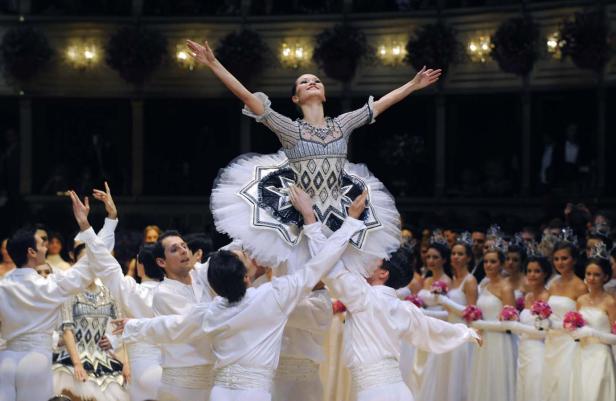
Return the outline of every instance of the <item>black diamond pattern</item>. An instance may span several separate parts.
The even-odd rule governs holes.
[[[88,343],[90,342],[92,338],[92,334],[91,334],[90,330],[88,330],[85,332],[85,336],[84,338],[87,344]]]
[[[316,163],[314,160],[310,160],[307,165],[308,170],[312,173],[314,173],[316,169],[317,168]]]
[[[318,172],[314,179],[315,188],[318,190],[323,185],[324,179],[320,172]]]
[[[335,173],[332,172],[328,178],[327,180],[327,184],[330,189],[332,189],[335,185],[337,182],[337,178],[335,174]]]
[[[328,192],[325,188],[319,192],[319,197],[322,203],[325,203],[328,197]]]
[[[321,170],[326,174],[329,172],[331,166],[328,160],[329,159],[325,159],[322,164]]]
[[[304,172],[301,177],[301,183],[304,189],[308,188],[310,185],[310,177],[308,173],[306,172]]]

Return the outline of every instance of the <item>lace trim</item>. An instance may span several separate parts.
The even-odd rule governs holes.
[[[165,384],[190,389],[211,389],[213,385],[213,365],[198,365],[200,366],[182,367],[174,367],[176,368],[166,367],[163,368],[161,382]]]
[[[402,382],[402,378],[398,361],[392,358],[388,358],[374,364],[358,366],[350,369],[353,383],[352,386],[354,392],[360,392],[379,385],[388,384],[393,384]]]
[[[325,118],[326,127],[316,127],[302,119],[295,120],[299,123],[300,131],[300,139],[318,143],[324,145],[328,144],[343,137],[342,133],[330,117]],[[327,139],[331,137],[331,141]]]
[[[304,382],[313,381],[314,379],[319,377],[319,365],[309,359],[289,358],[282,357],[279,362],[275,378],[289,380],[296,382]]]
[[[258,389],[268,391],[270,391],[274,373],[273,369],[263,368],[250,368],[237,365],[230,365],[225,367],[217,369],[215,372],[214,385],[220,386],[232,390],[245,390]]]

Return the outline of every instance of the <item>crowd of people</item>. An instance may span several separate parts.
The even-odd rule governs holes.
[[[202,400],[221,401],[327,401],[498,400],[612,400],[616,398],[613,346],[616,315],[614,264],[610,221],[603,212],[592,217],[583,205],[567,205],[565,215],[572,228],[554,220],[537,232],[526,226],[517,235],[505,234],[496,226],[464,232],[455,226],[421,230],[402,229],[394,198],[366,167],[346,160],[348,140],[355,129],[371,123],[387,109],[438,80],[442,70],[423,68],[407,83],[376,100],[370,97],[362,107],[330,119],[324,115],[325,87],[317,76],[303,73],[293,84],[291,98],[305,117],[294,121],[273,110],[266,94],[249,92],[217,59],[207,43],[187,42],[191,56],[206,66],[245,105],[243,113],[268,127],[280,140],[282,151],[272,155],[242,155],[221,171],[213,186],[210,207],[217,231],[228,235],[233,242],[212,252],[207,238],[147,226],[141,251],[123,268],[114,255],[127,253],[114,244],[118,213],[108,184],[91,195],[104,205],[108,217],[97,234],[89,223],[90,200],[67,190],[78,229],[69,264],[62,259],[62,238],[35,227],[23,227],[4,242],[0,286],[0,334],[4,342],[0,355],[0,401],[47,400],[54,396],[86,401]]]

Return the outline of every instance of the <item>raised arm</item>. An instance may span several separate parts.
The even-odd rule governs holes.
[[[374,118],[375,118],[393,105],[404,99],[413,92],[426,87],[438,81],[442,71],[441,69],[426,69],[425,65],[415,76],[414,78],[402,86],[388,93],[373,103],[373,108]]]
[[[191,52],[191,56],[200,63],[207,66],[228,89],[250,109],[254,114],[259,115],[263,114],[265,110],[263,103],[253,94],[238,80],[217,60],[207,41],[205,41],[203,45],[187,39],[187,46]]]

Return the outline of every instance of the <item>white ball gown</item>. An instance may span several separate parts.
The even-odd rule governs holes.
[[[570,389],[571,367],[574,361],[574,357],[577,344],[569,334],[556,330],[550,330],[547,334],[545,342],[545,351],[544,366],[551,368],[544,370],[543,380],[544,384],[544,401],[561,401],[569,399]],[[555,320],[562,321],[567,311],[576,311],[576,302],[570,298],[565,296],[551,295],[548,300],[552,313],[551,319]]]
[[[534,338],[526,334],[520,334],[519,341],[516,388],[516,401],[543,401],[543,383],[544,343],[543,339]],[[535,317],[529,309],[524,309],[520,315],[520,323],[533,327],[535,322]]]
[[[348,141],[354,129],[373,122],[372,96],[362,108],[332,118],[326,117],[326,127],[315,127],[302,120],[292,120],[270,109],[271,102],[264,93],[255,93],[263,103],[265,111],[262,115],[256,115],[246,108],[242,111],[265,125],[276,134],[282,145],[282,151],[269,155],[242,155],[221,171],[214,185],[211,197],[211,208],[217,230],[243,243],[243,247],[262,265],[276,268],[285,263],[303,264],[309,257],[308,247],[302,236],[302,217],[291,205],[288,193],[289,186],[296,183],[313,198],[315,215],[329,233],[338,230],[347,214],[347,210],[353,199],[368,190],[368,204],[361,218],[367,227],[351,238],[350,243],[342,258],[345,264],[362,271],[367,277],[372,272],[378,259],[386,258],[400,247],[400,219],[393,198],[380,181],[371,174],[365,166],[351,163],[347,160]]]
[[[515,396],[515,366],[516,362],[514,356],[513,335],[501,332],[483,331],[483,346],[474,348],[468,400],[477,401],[513,401]],[[480,289],[477,305],[482,311],[484,321],[498,321],[499,315],[503,307],[502,301],[488,290],[487,286]]]
[[[591,337],[581,338],[575,357],[572,373],[570,401],[608,401],[616,400],[616,380],[613,357],[610,346],[601,343],[596,339]],[[607,314],[599,308],[584,306],[579,311],[583,316],[587,326],[599,331],[610,333],[611,327]]]
[[[468,388],[471,376],[470,377],[472,350],[475,345],[470,343],[465,343],[452,351],[435,357],[435,372],[436,384],[431,400],[456,401],[464,401],[468,400]],[[450,289],[447,294],[450,299],[460,305],[467,305],[468,303],[466,296],[463,291],[466,280],[472,276],[469,274],[464,278],[459,287]],[[448,317],[448,321],[454,324],[461,323],[465,324],[465,320],[453,313],[449,313]]]

